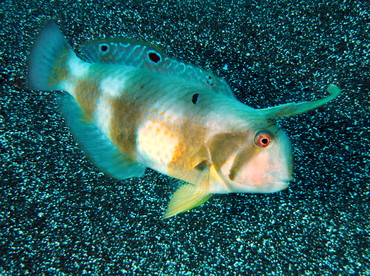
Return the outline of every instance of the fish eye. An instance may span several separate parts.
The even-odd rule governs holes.
[[[257,133],[257,135],[255,137],[255,144],[259,147],[264,148],[268,146],[271,143],[272,139],[271,135],[267,132],[265,131],[264,131]]]

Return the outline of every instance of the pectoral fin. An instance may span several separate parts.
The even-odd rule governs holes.
[[[322,99],[311,102],[306,101],[298,103],[290,103],[281,105],[274,107],[268,108],[261,110],[267,118],[272,119],[284,118],[287,117],[303,113],[316,108],[336,98],[341,92],[340,88],[336,85],[332,84],[328,86],[327,90],[330,94],[330,95]]]
[[[206,190],[198,186],[190,184],[185,184],[178,189],[174,194],[167,208],[164,218],[168,218],[173,216],[179,213],[187,211],[196,207],[202,204],[208,200],[212,195]]]

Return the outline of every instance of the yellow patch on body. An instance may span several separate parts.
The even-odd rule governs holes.
[[[181,125],[175,123],[177,120],[174,114],[169,114],[162,111],[161,112],[154,108],[145,112],[145,116],[138,129],[138,140],[139,150],[142,158],[147,160],[154,168],[165,173],[167,172],[167,165],[172,160],[174,151],[178,143]]]
[[[157,165],[163,169],[172,159],[173,154],[173,150],[176,146],[178,142],[178,136],[175,130],[169,130],[164,123],[149,119],[140,128],[138,135],[138,142],[140,146],[141,151],[145,152],[145,155],[149,157],[153,163],[157,163]]]
[[[62,81],[67,79],[69,76],[68,66],[65,66],[65,62],[70,54],[70,52],[68,48],[67,49],[63,49],[56,59],[52,68],[51,73],[49,77],[49,81],[48,86],[53,87],[58,84]]]
[[[185,121],[178,130],[179,131],[178,135],[179,139],[176,147],[171,161],[168,165],[169,171],[174,170],[176,171],[180,169],[192,169],[198,164],[207,158],[205,152],[200,151],[205,144],[206,128],[194,122],[189,121]]]
[[[75,96],[76,101],[77,101],[84,111],[86,117],[90,122],[92,119],[92,117],[96,108],[96,102],[100,95],[101,95],[101,91],[99,90],[99,86],[98,82],[90,79],[83,79],[76,82],[76,86],[74,94]]]
[[[112,119],[110,127],[110,136],[115,145],[123,152],[127,154],[130,157],[134,159],[136,154],[136,147],[137,127],[139,123],[142,119],[144,115],[145,108],[139,103],[133,101],[129,101],[122,96],[112,102],[112,113],[113,111]]]

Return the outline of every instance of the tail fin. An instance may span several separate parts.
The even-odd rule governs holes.
[[[67,77],[67,72],[65,64],[68,57],[73,52],[55,22],[49,22],[41,32],[38,37],[31,51],[28,64],[28,85],[30,89],[43,90],[58,90],[58,84],[62,80]]]

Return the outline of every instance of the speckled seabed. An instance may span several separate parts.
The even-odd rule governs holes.
[[[370,15],[367,1],[174,1],[15,1],[5,0],[0,7],[1,22],[0,123],[1,192],[0,207],[0,275],[311,275],[370,275],[369,224],[369,164]],[[26,62],[30,48],[40,28],[51,19],[56,20],[75,50],[87,39],[117,36],[127,36],[157,44],[173,57],[211,70],[228,81],[241,101],[256,108],[272,106],[293,101],[314,100],[326,95],[325,88],[329,83],[337,83],[345,90],[338,99],[318,109],[279,122],[291,139],[294,149],[294,179],[288,189],[275,194],[244,194],[216,195],[204,205],[191,211],[166,220],[161,217],[176,186],[173,179],[149,170],[143,178],[118,181],[105,176],[88,161],[77,146],[56,107],[56,95],[61,92],[28,91],[25,84]]]

